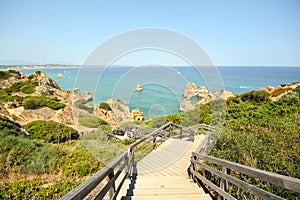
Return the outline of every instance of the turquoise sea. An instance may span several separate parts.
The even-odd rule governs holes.
[[[178,109],[181,101],[183,90],[188,82],[194,82],[197,86],[204,85],[211,91],[225,89],[235,94],[238,94],[268,86],[277,86],[284,83],[300,82],[300,67],[163,67],[153,66],[137,67],[116,66],[107,68],[99,67],[63,68],[43,68],[38,70],[42,71],[57,82],[63,90],[72,90],[75,88],[80,88],[80,92],[89,91],[94,97],[92,104],[96,105],[107,100],[109,98],[126,100],[131,110],[138,107],[143,110],[145,117],[166,115],[172,113],[179,113]],[[139,83],[143,86],[143,92],[137,92],[135,86]],[[37,70],[35,69],[21,69],[27,75]],[[64,76],[60,79],[57,75],[60,73]]]

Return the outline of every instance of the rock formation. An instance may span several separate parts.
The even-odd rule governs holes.
[[[143,119],[143,113],[141,109],[139,108],[135,108],[137,109],[132,110],[131,114],[131,118],[135,121],[142,121]]]
[[[141,109],[139,108],[134,109],[130,114],[129,108],[126,102],[121,100],[120,100],[109,99],[105,102],[110,106],[111,110],[107,110],[99,107],[100,106],[97,106],[96,111],[96,116],[97,116],[106,121],[113,127],[118,127],[122,122],[131,121],[142,121],[143,119],[143,113]]]
[[[226,100],[231,97],[235,96],[232,92],[224,90],[220,90],[222,91],[212,91],[210,94],[211,101],[212,100],[221,99],[219,98]]]
[[[41,72],[36,72],[29,76],[14,76],[4,80],[0,80],[0,84],[2,88],[9,88],[14,84],[20,82],[24,82],[30,80],[34,80],[38,82],[38,86],[35,87],[35,92],[31,94],[25,94],[21,92],[15,92],[9,95],[15,96],[19,96],[24,98],[27,96],[41,96],[47,94],[49,98],[56,98],[60,102],[67,105],[63,108],[58,110],[54,110],[47,107],[42,108],[34,110],[27,110],[22,106],[22,102],[10,102],[0,101],[0,113],[6,116],[12,120],[22,125],[26,124],[32,121],[39,120],[50,120],[72,126],[74,125],[74,114],[73,103],[77,100],[83,99],[81,100],[87,101],[92,98],[90,94],[86,92],[82,96],[79,92],[61,90],[57,83],[51,79],[45,74]]]
[[[196,105],[209,103],[210,101],[215,100],[221,98],[226,100],[228,98],[232,96],[235,96],[230,92],[225,90],[219,91],[212,91],[210,94],[206,86],[201,86],[198,90],[196,84],[192,82],[189,82],[185,88],[184,92],[183,93],[183,98],[179,109],[182,113],[183,112],[194,109]]]
[[[292,90],[296,88],[298,86],[300,86],[300,85],[299,81],[298,83],[285,84],[281,84],[281,85],[276,87],[270,86],[265,87],[267,88],[261,88],[261,90],[266,92],[270,94],[270,98],[272,101],[276,101],[278,100],[284,95],[288,93],[292,92]]]
[[[119,100],[109,99],[105,102],[110,106],[111,110],[107,110],[97,107],[96,110],[96,115],[101,118],[108,122],[112,127],[117,127],[121,122],[126,121],[132,121],[131,114],[129,110],[129,108],[126,102],[121,100]]]

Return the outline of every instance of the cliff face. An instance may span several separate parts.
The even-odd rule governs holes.
[[[20,97],[24,99],[27,97],[40,97],[46,94],[48,94],[44,97],[56,99],[57,102],[62,103],[66,105],[65,107],[57,110],[52,109],[48,107],[44,107],[37,109],[32,110],[28,109],[27,110],[23,107],[24,102],[12,101],[0,101],[0,114],[4,115],[16,122],[22,125],[26,124],[32,121],[39,120],[50,120],[72,126],[74,125],[74,121],[73,102],[80,99],[88,100],[91,99],[91,95],[89,93],[85,93],[85,95],[82,95],[77,92],[71,91],[65,91],[61,90],[57,83],[48,77],[43,72],[37,72],[29,76],[11,77],[8,79],[0,80],[0,85],[4,88],[8,88],[14,85],[14,84],[29,81],[35,81],[39,84],[34,88],[34,92],[30,94],[26,94],[20,91],[9,94],[5,94],[5,96],[16,96]]]
[[[284,95],[288,93],[292,92],[292,90],[296,88],[298,86],[300,86],[300,83],[293,83],[289,84],[282,84],[279,86],[275,87],[271,86],[267,86],[266,88],[261,88],[261,90],[266,92],[270,94],[270,99],[273,101],[277,101]]]
[[[96,109],[96,115],[101,118],[108,122],[112,127],[116,127],[120,125],[119,124],[125,121],[133,121],[133,119],[128,106],[126,102],[121,100],[108,99],[106,103],[110,106],[111,110],[108,110],[102,109],[98,107]]]
[[[194,109],[196,105],[209,103],[210,101],[215,100],[221,98],[226,100],[230,97],[235,96],[230,92],[225,90],[219,91],[213,91],[209,93],[208,89],[204,86],[200,86],[198,90],[195,83],[191,82],[189,82],[185,88],[184,92],[183,93],[183,98],[179,109],[182,113],[183,112]]]

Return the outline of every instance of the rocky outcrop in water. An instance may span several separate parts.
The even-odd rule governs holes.
[[[227,100],[227,98],[234,96],[231,92],[225,90],[219,91],[213,91],[209,93],[208,89],[204,86],[200,86],[198,90],[196,84],[192,82],[189,82],[185,88],[184,92],[183,93],[183,98],[179,109],[182,113],[183,112],[194,109],[196,105],[209,103],[210,101],[215,100],[221,98]]]

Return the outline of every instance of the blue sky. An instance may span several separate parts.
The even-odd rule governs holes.
[[[169,1],[149,0],[139,1],[110,1],[48,0],[0,0],[0,64],[44,64],[49,63],[72,64],[82,64],[91,52],[103,42],[117,34],[134,29],[152,27],[174,30],[189,37],[200,45],[212,59],[216,65],[231,66],[300,66],[300,1],[296,0],[227,0]],[[145,51],[142,57],[142,52],[129,55],[115,62],[119,64],[158,64],[181,65],[186,63],[173,55],[154,51]]]

